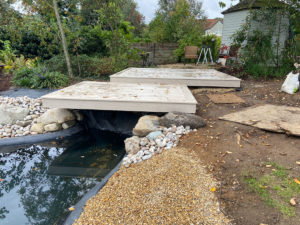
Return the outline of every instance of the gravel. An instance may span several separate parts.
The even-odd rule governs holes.
[[[20,136],[33,135],[37,133],[30,132],[30,130],[32,125],[47,109],[42,106],[42,100],[40,99],[36,99],[30,98],[26,96],[13,98],[0,96],[0,104],[15,106],[29,109],[29,115],[25,117],[23,121],[18,121],[14,124],[0,125],[0,139],[3,138],[22,137]]]
[[[216,193],[212,192],[213,188],[217,188],[217,182],[213,179],[212,175],[207,173],[206,169],[195,155],[187,149],[174,148],[163,152],[140,164],[133,164],[130,168],[121,167],[120,171],[113,175],[106,185],[97,195],[88,201],[83,212],[78,220],[74,223],[75,225],[98,224],[179,224],[226,225],[231,223],[221,212],[220,213]]]

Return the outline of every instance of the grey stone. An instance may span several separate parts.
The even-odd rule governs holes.
[[[188,126],[192,129],[196,129],[207,126],[206,125],[206,121],[202,118],[198,116],[191,114],[184,113],[178,112],[171,112],[160,118],[160,123],[162,126],[169,127],[174,126],[172,125],[179,126],[184,126],[184,127]]]
[[[30,109],[19,107],[7,105],[0,105],[0,124],[13,124],[18,120],[23,120],[28,114]]]
[[[140,141],[140,146],[145,146],[149,144],[149,140],[146,138],[142,138]]]
[[[23,136],[25,136],[31,133],[29,131],[25,131],[23,134]]]
[[[39,134],[41,134],[45,131],[44,126],[44,124],[40,123],[35,123],[37,124],[33,124],[30,130],[31,132],[35,132]]]
[[[73,112],[75,116],[77,121],[82,121],[84,118],[83,114],[79,111],[73,111]]]
[[[136,136],[132,136],[134,137],[128,138],[124,141],[125,143],[125,149],[127,154],[129,155],[129,154],[133,155],[137,153],[140,149],[139,142],[140,144],[140,138]]]
[[[27,115],[29,116],[26,116],[24,120],[27,121],[28,120],[32,120],[32,119],[31,115]]]
[[[68,121],[62,124],[62,128],[64,129],[68,129],[72,127],[76,124],[76,123],[75,119],[74,121]]]
[[[56,123],[62,124],[68,121],[72,121],[76,119],[74,115],[70,110],[66,109],[53,108],[55,109],[50,109],[45,112],[39,119],[38,117],[38,123],[42,123],[46,125]]]
[[[154,131],[156,132],[152,132],[147,135],[147,139],[151,141],[153,141],[159,137],[163,135],[164,134],[160,131]]]
[[[52,124],[45,125],[44,127],[45,131],[49,132],[53,132],[61,130],[62,128],[61,124],[56,123],[52,123]]]
[[[153,156],[151,155],[144,155],[142,158],[142,160],[147,160],[151,158]]]
[[[150,133],[154,131],[158,131],[159,129],[159,117],[155,116],[144,116],[142,117],[141,117],[133,130],[133,134],[136,136],[144,137],[148,135]]]
[[[21,127],[25,127],[31,124],[33,122],[30,120],[26,120],[28,121],[17,121],[16,124],[17,125]]]

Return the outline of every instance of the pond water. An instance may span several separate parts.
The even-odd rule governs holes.
[[[123,143],[125,137],[111,133],[100,133],[92,130],[91,134],[82,134],[67,140],[54,141],[50,143],[45,143],[29,147],[17,149],[12,153],[0,153],[0,224],[19,225],[27,224],[34,225],[48,225],[57,224],[68,212],[68,208],[77,203],[84,194],[98,183],[110,170],[116,166],[125,154]]]

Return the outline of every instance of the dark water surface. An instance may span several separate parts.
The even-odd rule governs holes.
[[[19,225],[27,224],[38,225],[50,225],[55,224],[68,212],[68,208],[76,204],[88,190],[95,186],[111,169],[115,167],[125,154],[123,143],[125,137],[111,133],[100,133],[92,130],[91,134],[83,134],[75,136],[71,139],[36,145],[28,148],[21,148],[12,153],[0,153],[0,224]]]

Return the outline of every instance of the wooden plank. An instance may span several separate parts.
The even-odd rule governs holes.
[[[209,87],[231,87],[236,88],[240,87],[241,80],[237,78],[218,71],[213,69],[181,69],[159,68],[130,68],[109,77],[111,82],[134,83],[138,82],[145,83],[171,84],[184,84],[188,86]]]
[[[50,108],[61,108],[78,109],[101,110],[124,111],[151,112],[167,112],[176,111],[188,113],[195,113],[197,102],[191,93],[185,85],[168,85],[152,84],[130,83],[116,83],[96,82],[86,81],[60,90],[42,97],[43,105]]]

